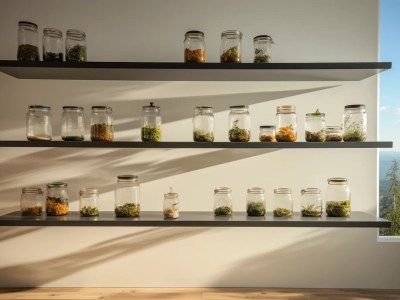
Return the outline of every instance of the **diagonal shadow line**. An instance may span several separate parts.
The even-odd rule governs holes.
[[[11,227],[6,230],[0,231],[0,242],[3,241],[11,239],[16,238],[22,237],[23,235],[30,234],[37,231],[42,230],[42,228],[23,228],[15,227]],[[1,211],[0,213],[1,215]]]

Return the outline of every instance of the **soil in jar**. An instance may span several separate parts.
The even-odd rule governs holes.
[[[277,209],[273,210],[273,215],[276,217],[288,217],[292,216],[292,210],[291,210],[284,208],[275,208]]]
[[[214,211],[215,216],[231,216],[232,214],[232,209],[228,206],[219,206],[221,207],[217,207]]]
[[[205,49],[197,49],[193,50],[186,48],[184,54],[184,61],[187,63],[205,63]]]
[[[30,141],[48,141],[52,140],[52,137],[50,136],[27,136],[27,139]]]
[[[147,142],[161,142],[162,131],[161,126],[145,126],[141,128],[141,137],[142,141]]]
[[[68,199],[61,197],[47,197],[46,202],[46,212],[48,216],[56,216],[65,215],[68,213],[69,207],[68,203]]]
[[[327,134],[326,137],[325,141],[328,142],[341,142],[343,139],[342,135],[338,134]]]
[[[197,142],[213,142],[214,140],[214,136],[213,132],[205,132],[197,130],[193,132],[193,140]]]
[[[43,206],[35,206],[31,207],[24,207],[21,211],[21,215],[24,216],[39,216],[41,215],[43,210],[42,207]]]
[[[346,130],[343,135],[343,141],[348,142],[362,142],[366,141],[366,136],[362,130],[358,129],[353,129],[355,130]]]
[[[179,218],[179,210],[177,206],[178,205],[173,205],[169,207],[168,207],[163,210],[164,218],[167,219],[175,219]]]
[[[78,44],[66,50],[66,61],[83,62],[87,61],[87,59],[86,46],[83,46]]]
[[[84,217],[88,217],[97,216],[99,215],[99,209],[97,207],[85,206],[80,209],[80,216]]]
[[[276,142],[275,136],[271,135],[260,135],[259,138],[260,142]]]
[[[242,128],[238,127],[238,120],[235,120],[232,127],[229,131],[229,138],[230,142],[248,142],[250,139],[250,131]]]
[[[223,63],[241,63],[241,59],[240,54],[238,50],[238,46],[234,46],[226,50],[221,54],[220,58],[220,62]]]
[[[326,206],[326,212],[328,216],[333,217],[346,217],[350,215],[351,209],[351,203],[350,199],[345,201],[327,201]]]
[[[265,212],[265,208],[264,203],[260,202],[250,202],[247,206],[247,215],[250,216],[264,216],[266,211]]]
[[[254,63],[270,63],[271,59],[270,55],[266,54],[263,49],[255,49],[255,52]]]
[[[38,47],[28,44],[23,44],[18,47],[17,58],[20,61],[39,61],[39,52]]]
[[[275,137],[276,137],[277,142],[295,142],[297,139],[297,135],[295,132],[292,124],[289,125],[284,127],[279,128],[277,132]]]
[[[43,55],[43,61],[63,61],[63,53],[45,52]]]
[[[306,131],[305,132],[305,140],[308,142],[324,142],[325,140],[325,131],[322,129],[316,132]]]
[[[114,135],[113,129],[113,125],[104,123],[99,123],[101,124],[95,124],[91,125],[91,140],[94,141],[113,141]]]
[[[129,203],[125,203],[127,204],[120,205],[115,208],[115,215],[118,217],[138,217],[140,213],[140,204]]]
[[[322,213],[322,209],[321,206],[318,206],[314,204],[310,204],[310,205],[303,207],[305,206],[302,206],[301,213],[302,216],[307,217],[321,217]]]
[[[82,135],[80,136],[64,136],[61,138],[65,141],[84,141],[84,136]]]

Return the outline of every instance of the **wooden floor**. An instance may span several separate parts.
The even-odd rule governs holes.
[[[55,299],[60,300],[83,300],[94,299],[117,300],[138,299],[145,300],[149,299],[200,300],[227,300],[250,299],[272,299],[276,300],[283,299],[303,299],[340,300],[344,299],[355,300],[368,300],[372,299],[385,300],[400,299],[400,290],[382,290],[348,289],[278,289],[220,288],[34,288],[30,289],[0,289],[0,299],[18,299],[41,300]]]

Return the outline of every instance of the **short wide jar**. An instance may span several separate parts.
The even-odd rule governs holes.
[[[26,115],[26,121],[27,139],[31,141],[50,141],[52,138],[52,127],[51,120],[52,122],[51,109],[49,106],[37,105],[30,105],[28,111]]]
[[[20,205],[21,215],[24,216],[39,216],[42,214],[43,210],[43,192],[41,188],[33,187],[26,187],[22,189],[22,192],[20,200]]]
[[[80,198],[80,215],[83,217],[89,217],[98,216],[99,214],[99,196],[98,189],[92,188],[84,188],[79,191]]]
[[[247,198],[246,196],[247,207],[246,211],[248,216],[264,216],[266,212],[266,205],[265,201],[264,188],[254,187],[253,188],[249,188],[247,191]]]
[[[301,215],[304,217],[320,217],[322,214],[322,201],[320,189],[316,188],[307,188],[300,191],[302,196],[301,201]]]
[[[346,217],[350,215],[351,209],[351,194],[347,179],[345,178],[328,178],[328,187],[326,193],[326,210],[327,216],[332,217]]]

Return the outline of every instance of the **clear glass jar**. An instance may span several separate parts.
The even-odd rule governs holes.
[[[67,215],[69,210],[69,198],[67,189],[68,185],[62,182],[55,182],[53,183],[47,184],[46,210],[47,216],[56,216]]]
[[[214,142],[214,120],[213,107],[208,107],[202,106],[200,107],[196,107],[193,119],[193,140],[196,142]]]
[[[63,111],[61,120],[62,124],[61,133],[63,141],[83,141],[85,132],[84,127],[84,118],[83,107],[75,106],[63,106]]]
[[[43,46],[43,60],[46,61],[63,61],[63,40],[62,33],[60,30],[52,28],[47,28],[43,29],[43,36],[42,40]]]
[[[291,193],[291,189],[287,188],[277,188],[279,189],[274,189],[273,208],[273,215],[276,217],[288,217],[292,216],[293,212],[293,202]]]
[[[276,142],[275,134],[276,126],[272,125],[261,125],[260,128],[259,138],[260,142]]]
[[[43,192],[41,188],[33,187],[26,187],[22,189],[22,192],[20,200],[20,205],[21,215],[24,216],[39,216],[42,214],[43,210]]]
[[[162,120],[159,106],[154,106],[154,102],[150,102],[150,106],[142,106],[141,133],[141,138],[143,142],[162,142]]]
[[[276,140],[279,142],[295,142],[297,139],[297,121],[296,117],[295,106],[291,105],[284,105],[282,106],[278,106],[276,115],[277,123],[277,127],[278,129],[276,135]]]
[[[347,179],[345,178],[328,178],[328,186],[325,199],[326,201],[326,212],[328,216],[333,217],[346,217],[350,215],[351,209],[351,194]]]
[[[367,137],[367,122],[366,105],[360,104],[350,105],[345,106],[345,111],[343,117],[343,139],[346,143],[346,141],[353,141],[362,142],[366,141]]]
[[[341,126],[326,126],[326,136],[325,141],[328,142],[339,142],[343,141],[342,128]]]
[[[165,194],[164,195],[163,210],[164,218],[167,219],[175,219],[179,218],[179,198],[178,194],[173,192],[171,187],[170,192]]]
[[[98,189],[92,188],[84,188],[79,191],[80,198],[80,216],[85,217],[89,217],[98,216],[99,214],[99,196]]]
[[[112,116],[112,108],[107,106],[92,106],[91,121],[91,141],[113,141],[114,137],[113,123]]]
[[[305,140],[308,142],[324,142],[326,137],[325,128],[326,127],[325,120],[325,113],[320,113],[318,109],[315,113],[310,113],[306,114],[305,131]]]
[[[242,63],[242,33],[237,30],[228,30],[221,33],[220,61],[222,63]]]
[[[247,105],[238,105],[236,106],[230,106],[229,121],[229,132],[228,137],[231,142],[248,142],[250,139],[250,116],[249,111]]]
[[[227,187],[221,187],[214,190],[214,212],[215,216],[231,216],[232,214],[232,200],[231,189]]]
[[[316,188],[307,188],[301,190],[301,196],[302,194],[301,203],[301,215],[305,217],[321,217],[322,213],[322,201],[320,189]]]
[[[204,37],[204,33],[200,31],[189,31],[185,33],[184,48],[184,62],[187,63],[205,63],[206,61],[206,53]]]
[[[17,59],[20,61],[39,61],[38,37],[38,26],[33,23],[25,21],[20,21],[18,24],[18,44]]]
[[[65,49],[66,57],[66,61],[83,62],[87,61],[87,50],[86,35],[83,31],[75,29],[68,29],[66,33],[66,39],[65,43],[66,51]]]
[[[247,191],[247,195],[246,199],[247,207],[246,211],[248,216],[264,216],[266,211],[266,205],[265,201],[264,188],[254,187],[253,188],[249,188]]]
[[[118,217],[138,217],[140,213],[140,185],[138,180],[138,176],[132,175],[120,175],[118,177],[117,186],[115,190],[115,215]]]
[[[274,43],[271,37],[267,35],[260,35],[255,37],[254,38],[253,40],[254,44],[254,63],[270,63],[271,61],[271,45]]]
[[[27,139],[31,141],[50,141],[52,138],[52,129],[51,120],[52,118],[51,113],[51,109],[49,106],[35,105],[30,105],[26,117],[26,121]]]

